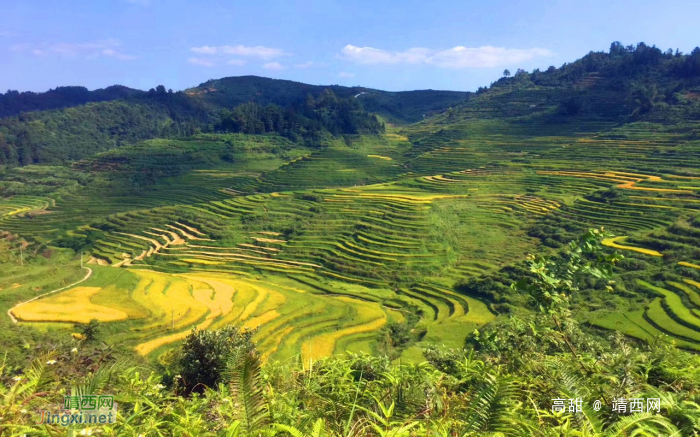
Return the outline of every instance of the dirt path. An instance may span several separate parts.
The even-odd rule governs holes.
[[[46,296],[72,287],[87,280],[92,274],[93,270],[88,267],[83,267],[83,269],[87,269],[87,273],[84,278],[74,283],[52,291],[42,294],[24,302],[22,302],[9,309],[7,312],[13,323],[19,323],[12,313],[13,310],[23,305],[34,301]]]

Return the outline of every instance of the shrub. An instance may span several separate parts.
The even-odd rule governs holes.
[[[214,388],[221,382],[226,371],[228,361],[255,349],[252,338],[255,331],[246,329],[241,330],[233,326],[228,326],[218,330],[205,330],[199,331],[195,328],[185,339],[182,346],[178,365],[181,377],[181,385],[186,393],[203,392],[205,387]]]
[[[86,325],[82,325],[80,328],[81,333],[85,340],[86,341],[92,341],[96,339],[100,329],[99,321],[96,319],[92,319]]]

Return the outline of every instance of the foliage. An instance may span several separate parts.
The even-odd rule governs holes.
[[[327,90],[316,100],[310,94],[303,104],[290,106],[286,110],[279,106],[270,104],[264,107],[255,103],[248,103],[237,106],[232,111],[224,110],[219,114],[219,121],[213,128],[218,131],[257,134],[275,132],[289,138],[303,137],[310,140],[317,138],[323,131],[327,131],[334,135],[345,134],[378,134],[384,132],[384,128],[375,116],[363,112],[360,103],[354,98],[350,97],[343,99],[338,99],[331,90]]]
[[[87,324],[80,326],[81,335],[84,337],[85,341],[94,341],[97,337],[100,331],[100,325],[98,320],[92,318]]]
[[[227,367],[227,363],[231,360],[236,361],[239,355],[248,353],[253,347],[251,339],[254,332],[246,329],[240,330],[234,326],[228,326],[218,330],[200,330],[194,329],[185,339],[182,346],[182,352],[176,364],[181,378],[178,382],[186,393],[196,392],[201,393],[207,388],[215,388],[219,383],[224,382],[223,378]]]
[[[145,93],[116,86],[91,92],[79,87],[56,90],[41,94],[9,92],[0,98],[0,119],[0,165],[23,166],[38,163],[64,163],[78,160],[100,152],[158,137],[177,138],[187,137],[201,131],[210,132],[216,127],[219,131],[250,133],[277,132],[294,139],[302,138],[314,142],[324,130],[335,135],[383,132],[383,127],[376,117],[365,112],[385,113],[394,120],[417,120],[427,113],[441,110],[470,94],[458,92],[420,91],[401,93],[373,91],[367,99],[366,110],[355,96],[364,89],[335,86],[317,87],[299,83],[248,76],[239,78],[226,78],[183,92],[167,92],[162,85]],[[48,110],[43,112],[21,112],[28,110]]]
[[[256,350],[252,349],[247,351],[236,352],[229,357],[227,377],[230,387],[235,416],[241,423],[241,432],[247,436],[258,436],[269,424],[269,418],[268,406],[263,396],[263,390],[261,378],[261,365],[259,356]]]
[[[5,93],[0,93],[0,118],[18,114],[22,112],[39,111],[81,105],[90,102],[107,101],[126,98],[143,92],[120,85],[115,85],[106,88],[89,91],[86,87],[74,86],[65,86],[55,88],[43,93],[25,92],[19,92],[15,90],[9,90]]]

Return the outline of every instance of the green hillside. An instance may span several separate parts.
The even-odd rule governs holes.
[[[186,94],[192,96],[219,107],[229,107],[252,101],[262,105],[271,104],[286,106],[299,102],[309,94],[317,98],[326,89],[330,89],[340,98],[356,97],[367,111],[379,114],[394,123],[404,124],[420,121],[425,116],[430,116],[467,99],[473,94],[466,92],[426,90],[394,92],[383,91],[362,87],[347,87],[336,85],[325,86],[305,84],[286,80],[271,79],[253,76],[243,76],[210,80],[196,87],[185,90]]]
[[[221,79],[204,83],[198,87],[175,93],[160,86],[145,92],[112,87],[108,89],[89,92],[84,89],[62,88],[38,95],[9,92],[0,99],[0,105],[7,105],[6,118],[0,118],[0,165],[19,165],[64,163],[88,157],[95,153],[158,137],[183,137],[199,132],[215,132],[229,112],[254,104],[258,112],[268,111],[293,114],[285,118],[286,126],[274,129],[278,133],[313,142],[318,141],[317,132],[330,130],[334,135],[376,132],[379,127],[359,128],[355,124],[366,126],[368,122],[360,120],[367,113],[376,114],[396,123],[412,122],[422,119],[424,115],[438,112],[468,97],[470,93],[443,91],[392,92],[336,86],[317,86],[252,76]],[[338,108],[349,107],[352,116],[340,112],[331,115],[332,123],[325,122],[328,115],[312,115],[320,112],[321,107],[308,108],[308,98],[321,102],[329,89],[340,102]],[[74,106],[70,108],[12,114],[33,109],[50,109],[63,106]],[[251,133],[259,133],[267,131],[253,129]]]
[[[16,90],[9,90],[5,93],[0,93],[0,117],[6,117],[18,114],[22,112],[39,111],[83,105],[89,102],[98,102],[130,98],[144,92],[119,85],[114,85],[105,88],[91,91],[84,87],[78,86],[68,86],[58,87],[42,93],[28,92],[20,92]]]

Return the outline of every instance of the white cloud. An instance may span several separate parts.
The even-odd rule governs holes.
[[[132,60],[136,58],[134,56],[119,52],[113,49],[105,49],[101,51],[104,56],[111,57],[121,60]]]
[[[445,50],[432,50],[425,48],[411,48],[402,52],[395,52],[369,47],[358,47],[351,45],[345,45],[338,57],[360,64],[425,64],[448,68],[484,68],[515,64],[541,57],[553,56],[553,52],[549,50],[540,48],[520,49],[512,49],[500,47],[486,46],[471,48],[460,46]]]
[[[288,56],[289,54],[280,49],[261,46],[246,46],[242,45],[230,46],[226,45],[224,46],[211,46],[191,47],[190,50],[195,53],[202,55],[230,55],[248,57],[255,57],[265,60],[269,60],[283,56]]]
[[[209,67],[213,67],[215,64],[212,60],[193,57],[192,57],[187,60],[191,64]]]
[[[247,46],[241,45],[231,46],[227,45],[221,46],[206,46],[191,47],[190,51],[196,53],[198,57],[189,59],[189,63],[206,66],[212,66],[218,64],[225,63],[231,65],[240,66],[245,65],[248,61],[239,58],[254,58],[266,61],[271,61],[276,58],[284,56],[290,56],[290,54],[280,49],[261,46]],[[270,69],[280,69],[281,65],[276,62],[268,62],[269,67],[263,67]],[[275,68],[275,64],[279,66]]]
[[[201,47],[192,47],[190,50],[196,53],[201,54],[216,54],[217,52],[217,48],[215,47],[203,46]]]
[[[14,51],[31,53],[36,56],[42,56],[52,54],[64,57],[77,57],[79,56],[88,58],[105,57],[121,60],[132,60],[136,58],[135,56],[125,53],[118,48],[122,45],[119,41],[112,39],[94,41],[93,42],[79,43],[67,43],[63,42],[55,43],[33,44],[16,44],[10,48]]]
[[[263,68],[267,70],[283,70],[285,67],[278,62],[271,62],[263,65]]]
[[[355,74],[353,73],[343,71],[343,72],[338,73],[337,76],[343,78],[351,78],[355,77]]]

